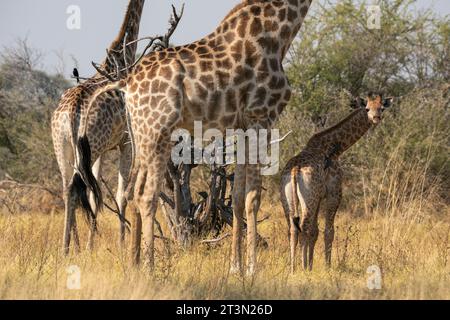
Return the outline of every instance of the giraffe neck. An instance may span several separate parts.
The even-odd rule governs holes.
[[[225,46],[227,43],[231,46],[237,42],[244,41],[249,41],[255,43],[266,56],[272,56],[277,57],[280,61],[284,59],[285,55],[301,27],[310,7],[312,0],[243,0],[240,4],[235,7],[225,18],[216,30],[208,38],[225,38]]]
[[[308,13],[313,0],[287,0],[288,4],[287,23],[290,27],[290,32],[286,32],[286,35],[280,34],[281,38],[284,40],[284,44],[282,48],[282,54],[284,58],[288,50],[298,33]]]
[[[372,124],[369,119],[365,109],[358,109],[350,114],[349,116],[334,126],[316,134],[309,140],[306,148],[318,150],[327,157],[338,157],[363,137],[366,132],[371,128]]]
[[[105,69],[109,72],[115,71],[116,67],[113,61],[116,61],[120,68],[124,68],[125,64],[129,66],[134,62],[137,50],[137,42],[127,46],[125,60],[122,51],[125,40],[127,44],[138,39],[141,18],[142,16],[145,0],[129,0],[129,2],[123,23],[119,32],[115,40],[111,44],[108,51],[110,52],[110,58],[114,57],[111,62],[107,57],[104,62]]]

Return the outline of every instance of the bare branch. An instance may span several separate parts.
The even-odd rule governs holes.
[[[127,32],[124,37],[123,46],[123,56],[124,62],[126,73],[127,77],[129,73],[128,66],[126,50],[126,42],[128,34]]]
[[[163,192],[160,193],[160,198],[172,208],[170,209],[175,209],[175,205],[172,199]]]
[[[286,135],[281,138],[276,140],[273,140],[269,143],[272,144],[276,144],[282,142],[291,134],[292,134],[292,130],[290,131],[286,134]]]
[[[118,204],[111,189],[109,187],[104,178],[101,175],[101,180],[104,185],[106,188],[111,198],[115,204],[117,209],[117,211],[112,209],[108,207],[112,212],[116,213],[118,217],[122,223],[126,223],[125,224],[128,229],[130,225],[131,226],[130,222],[120,214],[120,209]]]
[[[169,21],[170,27],[163,39],[163,44],[167,49],[170,45],[170,39],[174,33],[178,26],[184,13],[185,4],[183,4],[179,15],[174,5],[172,5],[172,15],[170,20]]]
[[[257,224],[259,224],[269,219],[270,219],[270,215],[268,215],[263,218],[257,221]]]
[[[231,236],[230,232],[226,233],[220,237],[215,239],[204,240],[199,243],[211,244],[214,244],[223,240]]]
[[[165,36],[147,37],[135,40],[127,43],[126,40],[127,36],[125,36],[122,48],[120,51],[115,50],[113,51],[107,51],[107,60],[110,64],[115,66],[117,70],[109,72],[94,62],[92,64],[98,73],[110,81],[114,82],[122,79],[122,74],[128,75],[133,68],[145,57],[148,51],[155,51],[169,48],[170,44],[170,40],[177,28],[181,20],[184,13],[184,3],[179,14],[176,9],[172,4],[172,14],[169,22],[170,26]],[[149,40],[149,42],[145,48],[141,56],[129,66],[127,60],[126,51],[127,47],[143,40]],[[115,55],[110,53],[120,54],[121,53],[124,60],[125,68],[120,68]]]
[[[100,66],[94,62],[91,62],[92,65],[98,73],[109,80],[113,82],[115,81],[106,71],[102,70]]]

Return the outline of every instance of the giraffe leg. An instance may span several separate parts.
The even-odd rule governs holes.
[[[284,209],[285,213],[287,212],[287,214],[285,214],[285,216],[287,223],[288,228],[287,229],[287,237],[288,241],[290,241],[291,235],[291,226],[294,221],[293,222],[293,217],[294,213],[289,210],[291,210],[288,205],[287,209]]]
[[[231,267],[231,273],[242,273],[242,247],[243,225],[244,227],[243,218],[243,214],[245,202],[245,192],[244,192],[246,180],[246,164],[238,164],[236,166],[234,178],[233,197],[233,239],[232,244]]]
[[[331,267],[331,263],[332,245],[334,240],[335,230],[334,224],[335,220],[336,213],[340,204],[342,196],[342,187],[341,180],[339,177],[336,179],[331,179],[327,185],[327,195],[325,199],[325,230],[324,234],[325,252],[325,258],[327,267]]]
[[[77,255],[80,251],[80,242],[79,238],[77,224],[76,215],[74,212],[72,219],[72,234],[74,241],[74,250]]]
[[[146,148],[140,152],[145,155],[144,159],[150,159],[145,161],[141,158],[139,162],[139,175],[135,189],[134,199],[139,209],[142,218],[143,238],[143,252],[146,265],[151,272],[154,268],[154,233],[155,217],[158,203],[161,181],[163,181],[166,166],[169,159],[171,147],[170,140],[169,138],[166,139],[156,139],[155,143],[150,146],[143,146]]]
[[[299,241],[300,247],[302,251],[302,255],[303,269],[307,270],[309,262],[308,259],[308,249],[309,239],[308,235],[309,231],[309,225],[307,221],[307,219],[302,225],[301,230],[301,234],[299,238]]]
[[[313,198],[308,202],[306,204],[306,208],[303,212],[303,217],[301,227],[301,231],[300,240],[303,252],[303,266],[304,270],[312,270],[314,253],[315,245],[317,241],[318,235],[318,225],[317,214],[319,207],[320,201]]]
[[[73,225],[75,215],[76,203],[75,194],[72,185],[73,174],[73,170],[71,164],[73,161],[73,155],[72,150],[65,140],[62,143],[63,146],[61,150],[56,151],[57,158],[59,167],[62,175],[63,185],[63,195],[65,210],[63,238],[62,246],[64,255],[68,256],[70,249],[71,233],[77,227]],[[75,250],[77,244],[75,238]]]
[[[283,174],[281,178],[280,197],[284,213],[287,223],[287,237],[290,248],[290,261],[291,273],[294,273],[295,269],[295,259],[296,247],[298,243],[299,231],[294,222],[294,215],[295,209],[290,207],[293,205],[292,198],[292,185],[291,180],[289,175]]]
[[[304,173],[303,171],[301,178],[298,179],[298,194],[301,206],[302,212],[299,241],[303,252],[303,268],[311,270],[313,263],[314,250],[318,235],[318,225],[317,216],[320,205],[321,196],[319,184],[312,182],[317,181],[318,177],[315,176],[315,172],[309,173]]]
[[[144,261],[149,270],[153,272],[154,266],[154,234],[155,218],[158,205],[160,190],[167,168],[167,164],[170,159],[172,147],[171,136],[173,131],[177,126],[181,118],[182,95],[175,93],[162,100],[157,105],[151,100],[148,107],[153,111],[151,117],[142,121],[135,121],[136,119],[131,118],[132,129],[135,140],[135,161],[132,175],[137,167],[137,174],[134,186],[134,193],[133,200],[139,211],[140,218],[142,219],[142,240]],[[140,246],[139,239],[141,235],[135,234],[135,238],[132,244],[132,257],[139,257],[137,251]],[[155,110],[165,110],[163,114]],[[139,231],[139,225],[133,232]],[[159,93],[155,91],[151,94],[156,95]],[[164,91],[160,94],[166,94]]]
[[[295,221],[290,221],[289,227],[290,233],[289,240],[290,238],[290,255],[291,273],[295,273],[296,258],[295,260],[296,254],[296,247],[299,241],[299,231],[297,227],[294,222]]]
[[[134,207],[132,211],[133,213],[132,229],[131,238],[131,262],[132,266],[136,266],[139,265],[140,261],[141,246],[142,232],[142,219],[139,211],[138,208]]]
[[[63,245],[63,251],[66,256],[69,254],[71,237],[72,225],[73,221],[74,221],[73,217],[75,216],[75,207],[76,203],[74,193],[72,189],[70,184],[68,187],[64,188],[64,192],[65,215],[64,222]]]
[[[143,192],[143,190],[146,180],[146,175],[147,173],[139,168],[137,171],[137,176],[135,182],[133,200],[134,204],[132,227],[131,252],[131,263],[134,267],[140,264],[141,254],[142,230],[142,219],[141,215],[142,213],[136,200],[137,200]]]
[[[308,267],[309,271],[312,271],[313,265],[315,247],[318,237],[319,230],[318,227],[317,214],[313,219],[312,223],[310,227],[310,233],[308,236],[309,240],[308,245]]]
[[[120,149],[119,171],[117,192],[116,197],[116,201],[118,205],[119,209],[119,213],[121,217],[125,219],[126,213],[127,200],[125,196],[125,191],[127,186],[129,174],[131,163],[131,144],[124,144]],[[125,222],[120,221],[119,238],[121,247],[123,247],[125,239],[125,235],[126,227]]]
[[[259,210],[261,197],[261,190],[262,182],[259,165],[247,165],[246,174],[246,195],[245,204],[247,223],[247,274],[251,275],[254,274],[256,266],[257,250],[257,214]]]
[[[327,267],[331,268],[332,243],[333,244],[334,239],[335,231],[334,225],[335,215],[337,211],[337,207],[336,210],[327,210],[326,217],[326,222],[324,235],[325,251],[325,258]]]
[[[89,227],[89,232],[87,246],[87,250],[92,251],[94,247],[95,227],[95,226],[92,222]],[[102,156],[100,156],[96,161],[93,166],[92,169],[93,174],[96,180],[99,181],[101,173],[102,161]],[[90,193],[89,196],[89,200],[91,207],[96,214],[98,209],[97,207],[96,209],[95,201],[92,193]]]
[[[296,188],[295,193],[298,198],[298,202],[301,212],[301,217],[296,217],[292,213],[290,224],[292,230],[290,234],[291,248],[291,268],[295,266],[294,258],[296,253],[295,246],[297,245],[292,243],[296,238],[300,247],[302,264],[305,271],[308,265],[308,249],[309,237],[308,239],[310,221],[312,216],[310,208],[312,198],[311,190],[309,182],[311,181],[311,173],[299,172],[297,179],[297,186],[293,186],[285,189],[286,196],[289,201],[290,210],[294,213],[296,208],[293,207],[294,201],[289,197],[292,197],[294,193],[291,188]],[[295,237],[295,232],[292,228],[298,229],[298,237]],[[291,179],[290,175],[287,179]],[[291,236],[294,232],[294,237]]]

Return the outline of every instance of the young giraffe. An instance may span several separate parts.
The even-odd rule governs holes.
[[[78,199],[90,217],[96,215],[91,207],[99,208],[92,195],[89,203],[86,194],[86,188],[84,180],[92,181],[92,174],[85,173],[76,158],[76,145],[77,137],[80,132],[86,132],[90,139],[92,151],[92,158],[95,162],[93,169],[94,175],[98,180],[100,173],[102,156],[106,151],[120,148],[119,178],[116,198],[121,216],[125,217],[126,200],[123,196],[130,165],[130,147],[127,143],[125,107],[122,94],[117,91],[111,91],[100,96],[92,107],[88,123],[84,123],[88,102],[95,91],[105,85],[101,83],[102,78],[97,74],[91,78],[75,87],[67,90],[63,95],[59,104],[52,117],[51,127],[55,152],[63,181],[63,191],[65,206],[65,223],[63,241],[63,251],[68,255],[70,243],[70,231],[73,233],[76,251],[80,250],[76,224],[75,212]],[[138,36],[141,17],[145,0],[130,0],[127,9],[124,21],[117,37],[109,48],[109,56],[102,65],[109,72],[113,72],[116,65],[110,61],[115,60],[121,69],[134,61],[137,48],[137,43],[127,46],[125,58],[123,53],[118,53],[123,47],[124,41],[129,42],[136,40]],[[92,249],[95,224],[92,223],[87,248]],[[122,220],[120,227],[120,240],[124,241],[125,226]],[[98,185],[94,184],[93,193],[98,193]]]
[[[325,254],[327,266],[331,266],[331,257],[332,243],[334,239],[334,221],[336,212],[340,204],[342,192],[342,171],[337,158],[360,139],[372,127],[381,122],[383,110],[392,104],[392,98],[382,100],[382,95],[369,93],[367,101],[362,102],[359,98],[352,106],[358,109],[336,125],[314,135],[308,142],[305,148],[296,156],[289,161],[282,173],[280,193],[282,204],[288,223],[290,243],[291,271],[294,272],[296,248],[298,241],[303,250],[303,268],[312,270],[314,249],[318,236],[318,214],[322,202],[324,206],[325,218],[326,222],[324,238],[325,242]],[[301,214],[299,210],[299,204],[301,208]]]
[[[124,91],[131,118],[131,123],[135,146],[135,172],[134,199],[139,210],[133,232],[136,236],[132,250],[134,263],[139,263],[141,216],[144,228],[144,252],[147,263],[151,269],[154,263],[154,222],[160,186],[172,146],[171,133],[179,127],[193,131],[194,121],[201,121],[205,129],[214,128],[223,132],[227,129],[270,129],[286,106],[291,96],[291,90],[282,65],[283,60],[293,40],[297,34],[311,5],[312,0],[244,0],[229,13],[214,32],[197,42],[149,54],[137,65],[127,79],[119,81],[100,91],[96,95],[108,90],[116,89]],[[260,206],[261,186],[260,164],[243,164],[236,167],[233,200],[234,217],[231,265],[232,271],[242,272],[242,264],[243,210],[247,217],[247,271],[253,274],[256,262],[256,216]]]

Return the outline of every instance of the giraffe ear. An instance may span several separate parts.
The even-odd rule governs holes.
[[[394,100],[394,98],[390,97],[391,98],[387,98],[383,100],[383,108],[388,108],[393,104]]]
[[[352,99],[351,104],[351,108],[354,109],[364,108],[367,104],[367,102],[363,99],[359,97]]]

